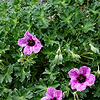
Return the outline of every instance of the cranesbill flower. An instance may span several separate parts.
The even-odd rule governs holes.
[[[18,39],[18,44],[19,46],[24,47],[24,54],[29,55],[33,53],[31,52],[38,53],[39,52],[42,47],[43,47],[41,43],[36,37],[29,33],[29,31],[26,31],[25,35],[24,33],[24,38],[22,38]]]
[[[89,67],[83,66],[81,67],[80,68],[80,69],[75,68],[70,70],[68,73],[70,78],[71,78],[69,85],[71,85],[72,90],[73,89],[76,89],[77,91],[81,91],[85,90],[87,86],[92,86],[94,84],[95,80],[95,75],[91,74],[90,73],[91,69]]]
[[[46,93],[46,97],[41,98],[41,100],[62,100],[62,91],[60,90],[56,90],[55,88],[51,87],[49,88],[48,88]]]
[[[45,0],[40,0],[40,2],[43,2]]]

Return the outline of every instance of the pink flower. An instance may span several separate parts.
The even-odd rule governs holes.
[[[85,90],[87,86],[92,86],[94,84],[95,80],[95,75],[91,74],[90,73],[91,69],[89,67],[83,66],[81,67],[80,68],[80,69],[75,68],[71,70],[68,72],[69,76],[71,79],[69,84],[69,86],[70,84],[72,89],[76,89],[77,91],[81,91]]]
[[[43,0],[40,0],[40,2],[43,2]]]
[[[28,29],[24,35],[24,38],[22,38],[18,39],[18,45],[22,47],[24,47],[24,54],[29,55],[33,53],[31,52],[38,53],[39,52],[42,47],[43,47],[41,43],[36,37],[29,33]]]
[[[41,100],[62,100],[62,91],[60,90],[56,90],[55,88],[51,87],[49,88],[48,88],[46,93],[46,97],[41,98]]]

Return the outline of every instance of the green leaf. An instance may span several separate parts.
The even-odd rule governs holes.
[[[16,100],[28,100],[32,98],[33,97],[33,93],[29,90],[23,87],[19,90],[15,89],[14,88],[13,99]]]
[[[91,49],[94,53],[98,53],[99,55],[99,49],[95,47],[91,44],[89,44],[91,48]]]

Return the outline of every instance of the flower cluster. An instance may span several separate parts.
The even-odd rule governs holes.
[[[70,83],[68,84],[72,86],[71,87],[72,89],[76,89],[76,90],[81,92],[81,91],[85,90],[87,86],[92,86],[94,84],[95,80],[95,75],[91,74],[90,73],[91,69],[89,67],[84,66],[80,67],[79,71],[77,68],[72,69],[68,72],[69,76],[71,79]],[[44,97],[40,100],[62,100],[62,91],[61,90],[57,90],[51,87],[50,89],[49,87],[46,93],[46,97]]]
[[[70,78],[71,78],[69,85],[71,85],[72,90],[73,89],[76,89],[77,91],[81,91],[85,90],[87,86],[92,86],[94,84],[95,80],[95,75],[91,74],[90,75],[91,69],[89,67],[83,66],[81,67],[80,68],[80,69],[75,68],[70,70],[68,73]],[[30,31],[26,31],[25,35],[24,33],[24,38],[20,38],[18,41],[18,45],[22,47],[24,47],[24,54],[29,55],[33,53],[31,52],[38,53],[40,51],[43,46],[42,45],[40,41],[34,36],[30,33],[28,32]],[[40,99],[43,100],[62,100],[62,91],[60,90],[56,90],[55,88],[51,87],[47,89],[46,96]]]

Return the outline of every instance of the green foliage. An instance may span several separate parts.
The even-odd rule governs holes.
[[[19,90],[15,89],[14,88],[14,92],[13,99],[16,100],[28,100],[32,98],[33,96],[33,94],[30,90],[23,87],[21,87],[23,88]]]
[[[78,68],[82,66],[87,66],[91,68],[91,72],[96,75],[96,80],[94,86],[90,87],[87,87],[87,89],[81,92],[77,92],[78,96],[79,96],[80,100],[100,100],[100,71],[97,66],[100,65],[100,51],[99,53],[100,44],[100,0],[44,0],[44,2],[40,2],[40,0],[1,0],[0,3],[0,100],[40,100],[44,96],[46,91],[48,87],[53,87],[59,90],[63,90],[63,100],[74,100],[73,92],[75,92],[69,85],[70,79],[67,72],[73,68]],[[43,46],[42,50],[38,54],[24,55],[23,52],[23,48],[18,46],[18,39],[23,37],[26,30],[27,30],[35,36],[40,40]]]

